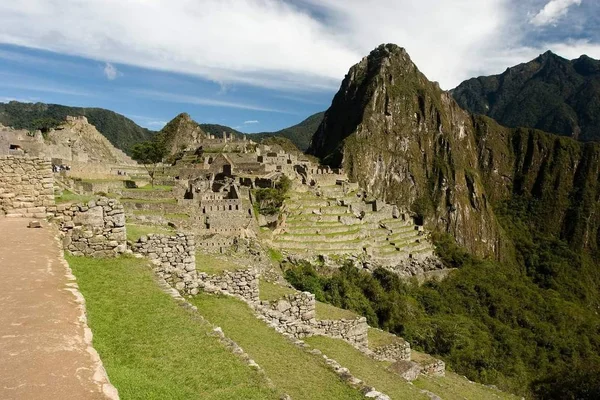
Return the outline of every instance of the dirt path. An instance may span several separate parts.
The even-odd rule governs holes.
[[[27,229],[28,219],[5,219],[0,217],[0,399],[61,399],[118,399],[116,391],[108,382],[98,355],[91,345],[91,332],[87,326],[84,311],[84,303],[62,254],[59,244],[55,237],[56,229],[45,223],[41,229]]]

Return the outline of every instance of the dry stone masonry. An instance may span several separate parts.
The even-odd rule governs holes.
[[[45,218],[48,211],[52,211],[55,203],[53,189],[54,183],[51,164],[48,159],[14,156],[0,156],[0,215],[11,217]]]
[[[248,269],[235,271],[226,271],[221,275],[209,275],[205,273],[199,273],[198,276],[200,281],[199,286],[209,293],[220,293],[240,296],[246,301],[254,302],[259,300],[259,274],[252,268]]]
[[[156,274],[161,278],[166,280],[169,284],[179,291],[188,294],[198,294],[198,274],[196,270],[195,257],[195,241],[192,235],[179,233],[172,236],[157,234],[151,234],[147,236],[142,236],[137,242],[132,245],[133,252],[143,255],[148,257],[154,265]]]
[[[55,221],[59,223],[60,229],[64,236],[63,241],[63,247],[75,256],[111,257],[127,251],[126,240],[125,215],[123,207],[117,200],[101,197],[86,204],[60,204],[56,206]]]

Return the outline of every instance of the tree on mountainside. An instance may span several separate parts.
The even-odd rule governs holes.
[[[132,158],[143,165],[150,176],[151,185],[153,188],[156,169],[159,164],[167,154],[167,150],[163,142],[158,140],[152,140],[150,141],[144,141],[133,146],[131,150]]]
[[[32,120],[32,125],[34,129],[39,130],[41,131],[43,136],[46,137],[46,135],[50,130],[55,128],[59,126],[61,122],[53,118],[40,118],[33,121]]]

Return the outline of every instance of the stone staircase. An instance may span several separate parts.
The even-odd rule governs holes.
[[[393,218],[392,206],[384,205],[377,211],[373,211],[373,206],[352,193],[345,193],[340,185],[321,187],[302,192],[293,192],[285,202],[286,220],[280,233],[275,236],[274,241],[275,245],[285,252],[304,255],[358,255],[365,254],[383,265],[394,265],[407,258],[424,258],[433,254],[433,248],[422,228],[415,225],[410,218]]]

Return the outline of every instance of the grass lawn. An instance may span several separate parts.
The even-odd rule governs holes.
[[[296,290],[274,283],[268,282],[261,279],[259,282],[259,296],[260,300],[275,301],[279,299],[288,294],[293,294],[297,292]]]
[[[266,372],[276,386],[287,393],[295,400],[324,400],[339,399],[350,400],[363,398],[361,394],[344,383],[333,371],[328,368],[321,357],[310,354],[292,344],[281,335],[256,318],[246,304],[234,298],[222,296],[211,296],[201,293],[192,300],[203,316],[213,323],[221,327],[226,335],[237,342]]]
[[[128,189],[128,190],[137,191],[141,190],[148,191],[172,191],[173,187],[174,186],[164,185],[155,185],[153,186],[149,184],[148,183],[147,185],[140,187]]]
[[[387,332],[369,327],[368,332],[368,348],[373,349],[384,346],[394,343],[399,342],[404,340],[402,339],[388,332]]]
[[[79,195],[67,190],[63,190],[63,193],[59,196],[55,196],[56,203],[65,203],[69,202],[76,203],[86,203],[99,196],[91,195]]]
[[[189,218],[189,215],[184,213],[165,213],[161,211],[155,210],[133,210],[132,214],[137,215],[144,215],[157,216],[161,216],[168,219],[170,218],[173,219],[184,219]]]
[[[263,378],[218,342],[217,338],[207,335],[212,330],[209,325],[193,317],[191,313],[182,308],[169,296],[161,291],[154,281],[146,261],[127,257],[112,259],[92,259],[80,257],[67,257],[87,304],[88,322],[94,334],[94,346],[99,353],[112,383],[116,386],[122,399],[158,400],[167,399],[277,399],[279,394],[268,388]]]
[[[136,242],[140,237],[150,234],[163,234],[170,235],[175,234],[175,230],[168,227],[146,225],[126,224],[127,236],[127,240]]]
[[[368,385],[372,386],[391,397],[391,399],[420,399],[425,400],[429,398],[420,392],[417,388],[409,384],[399,376],[391,372],[386,369],[389,364],[376,361],[363,354],[344,341],[336,339],[319,336],[304,339],[308,344],[320,350],[329,357],[333,358],[343,366],[348,368],[353,375],[362,380]]]
[[[324,303],[317,301],[316,304],[316,318],[322,320],[327,320],[350,319],[355,319],[359,316],[351,311],[338,308],[329,304]]]
[[[225,271],[234,271],[242,269],[247,269],[247,266],[241,265],[227,259],[204,253],[197,251],[196,254],[196,267],[197,271],[204,272],[210,275],[217,275],[221,274]]]
[[[128,203],[153,204],[177,204],[177,200],[175,199],[132,199],[124,197],[120,199],[121,202]]]
[[[461,376],[447,371],[445,377],[434,377],[422,376],[412,383],[418,388],[430,391],[440,395],[445,400],[481,399],[482,400],[496,400],[500,399],[513,400],[521,399],[521,397],[489,388],[483,385],[477,383],[473,383]]]

